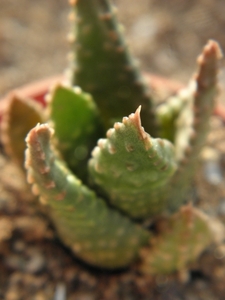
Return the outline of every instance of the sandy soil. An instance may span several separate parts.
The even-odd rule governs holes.
[[[224,29],[225,23],[224,0],[201,0],[197,1],[173,0],[166,1],[162,0],[143,0],[139,1],[129,0],[117,0],[113,2],[118,5],[118,16],[125,27],[125,31],[131,48],[145,70],[187,82],[195,67],[195,59],[208,39],[215,39],[219,41],[223,49],[225,49],[225,40]],[[67,55],[69,47],[66,41],[66,36],[70,26],[67,19],[69,8],[66,0],[50,1],[41,0],[37,2],[26,0],[15,1],[11,0],[1,0],[0,19],[0,96],[11,89],[25,83],[43,78],[64,71],[67,65]],[[225,82],[224,60],[222,63],[221,82]]]

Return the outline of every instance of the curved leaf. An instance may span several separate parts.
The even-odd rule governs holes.
[[[108,197],[111,204],[133,217],[138,218],[148,217],[165,210],[165,195],[163,195],[163,189],[168,181],[176,170],[176,166],[173,145],[167,140],[151,138],[144,130],[141,126],[140,115],[140,106],[136,112],[128,117],[123,118],[123,123],[115,123],[114,128],[107,131],[107,139],[102,139],[98,142],[98,146],[93,150],[93,157],[89,163],[89,170],[92,179]]]
[[[103,130],[100,123],[98,111],[90,95],[81,91],[79,87],[70,88],[58,84],[52,91],[48,98],[49,98],[50,117],[55,131],[55,136],[57,143],[57,149],[59,149],[68,165],[81,179],[85,179],[87,172],[87,161],[90,156],[91,151],[95,145],[97,140],[103,135]]]
[[[50,147],[51,130],[47,124],[37,126],[31,130],[26,140],[28,145],[26,152],[26,167],[28,171],[28,182],[33,184],[32,190],[36,194],[40,195],[42,202],[46,203],[50,208],[50,214],[54,222],[61,239],[73,250],[78,257],[95,266],[109,268],[117,268],[126,266],[136,258],[139,248],[146,243],[149,236],[149,233],[120,214],[107,206],[104,201],[97,197],[94,192],[85,187],[66,167],[54,154]]]

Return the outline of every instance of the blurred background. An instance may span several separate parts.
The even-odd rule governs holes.
[[[225,0],[138,0],[113,0],[118,7],[118,15],[125,28],[125,32],[132,51],[139,60],[143,70],[171,77],[185,83],[193,72],[195,68],[196,57],[208,39],[215,39],[220,42],[222,49],[225,49]],[[69,12],[69,6],[67,0],[37,0],[0,0],[0,97],[11,89],[32,81],[37,80],[63,72],[68,65],[67,58],[69,47],[66,37],[70,27],[67,16]],[[221,63],[222,69],[220,76],[221,85],[225,85],[225,64],[223,59]]]

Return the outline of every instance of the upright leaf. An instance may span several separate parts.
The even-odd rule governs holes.
[[[192,102],[187,103],[186,109],[182,111],[177,121],[177,131],[175,141],[176,156],[179,163],[179,167],[172,180],[169,195],[171,206],[173,209],[180,205],[185,198],[191,177],[193,176],[197,166],[197,159],[204,143],[206,135],[209,129],[209,120],[213,112],[215,100],[218,90],[217,83],[218,61],[221,57],[221,52],[217,43],[213,41],[209,41],[207,45],[204,48],[202,53],[198,59],[198,70],[189,87],[189,91],[192,95]]]
[[[143,108],[142,117],[143,124],[146,130],[152,135],[156,134],[155,129],[156,129],[155,118],[153,112],[154,108],[148,86],[144,82],[142,77],[139,72],[124,40],[121,27],[118,23],[114,9],[108,0],[80,0],[73,1],[75,14],[76,26],[74,30],[73,45],[76,55],[74,58],[74,70],[72,83],[80,86],[86,91],[92,94],[97,104],[103,118],[104,123],[107,128],[111,127],[115,122],[120,120],[123,116],[128,115],[130,111],[134,111],[141,104]]]

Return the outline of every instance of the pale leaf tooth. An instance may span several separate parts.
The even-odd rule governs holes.
[[[100,152],[100,148],[99,147],[95,147],[92,151],[91,153],[91,157],[92,155],[93,157],[98,155]]]
[[[70,32],[67,36],[67,39],[69,43],[74,43],[76,38],[75,37],[74,33]]]
[[[74,12],[72,10],[68,15],[68,20],[72,22],[73,20],[73,23],[76,19],[76,16]]]
[[[112,7],[112,11],[115,15],[118,11],[118,8],[114,5]]]
[[[25,159],[26,157],[24,165],[26,169],[30,169],[29,168],[31,164],[31,161],[30,152],[28,148],[25,150]]]
[[[30,171],[28,171],[27,176],[27,182],[30,184],[34,183],[34,178]]]
[[[128,122],[129,118],[127,117],[123,117],[122,122],[126,125]]]
[[[40,191],[37,185],[38,184],[33,184],[31,189],[33,194],[36,196],[40,194]]]
[[[81,94],[82,93],[82,89],[78,86],[74,86],[76,87],[73,87],[73,90],[75,94]]]
[[[106,132],[106,137],[108,138],[112,137],[111,136],[115,131],[116,130],[112,128],[110,129]]]
[[[106,140],[104,139],[99,139],[97,143],[97,145],[98,145],[100,149],[104,149],[105,148]]]
[[[114,125],[115,130],[119,130],[121,127],[122,123],[118,122],[117,121]]]
[[[39,199],[40,203],[44,205],[48,204],[47,203],[47,199],[46,201],[45,197],[41,196]]]

